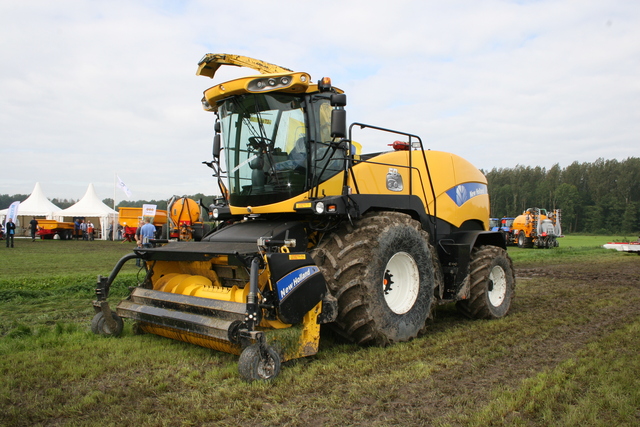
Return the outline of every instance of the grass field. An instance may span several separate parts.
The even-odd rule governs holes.
[[[237,357],[151,335],[133,335],[129,321],[121,338],[106,338],[93,335],[88,328],[94,311],[91,305],[97,275],[107,275],[119,258],[132,250],[131,244],[97,241],[36,241],[18,239],[13,250],[0,245],[3,263],[0,272],[0,426],[91,426],[95,425],[208,426],[389,426],[393,425],[458,426],[637,426],[640,419],[640,256],[599,248],[608,241],[623,240],[624,236],[572,236],[561,239],[559,248],[544,250],[509,248],[517,273],[517,295],[510,315],[498,321],[470,321],[459,316],[451,305],[439,307],[426,335],[415,340],[385,348],[363,348],[338,341],[324,331],[318,355],[287,363],[274,383],[243,383],[237,376]],[[138,270],[129,262],[112,288],[112,305],[127,296],[127,287],[135,285]]]

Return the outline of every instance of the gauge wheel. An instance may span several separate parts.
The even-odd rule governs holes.
[[[112,316],[115,322],[116,322],[115,329],[111,329],[105,319],[102,310],[93,317],[91,324],[91,329],[94,334],[102,335],[107,336],[120,336],[122,332],[124,324],[123,319],[115,313],[116,312],[111,311]]]
[[[241,354],[238,363],[238,370],[240,375],[244,380],[249,382],[256,381],[267,381],[272,380],[278,376],[281,366],[281,358],[277,351],[272,347],[267,345],[262,350],[260,344],[256,343],[245,348]]]

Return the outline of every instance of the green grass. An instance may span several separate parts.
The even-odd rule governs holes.
[[[118,259],[132,250],[132,245],[110,242],[17,241],[14,250],[4,248],[0,284],[0,426],[73,426],[114,425],[200,426],[417,425],[452,426],[518,425],[529,426],[639,425],[640,421],[640,278],[640,257],[599,248],[608,237],[577,236],[561,239],[561,247],[547,250],[508,248],[519,274],[516,299],[510,315],[497,321],[471,321],[461,318],[451,305],[439,307],[427,334],[410,342],[383,348],[364,348],[341,342],[324,330],[318,355],[286,363],[274,383],[242,383],[237,374],[237,357],[152,335],[134,335],[128,320],[121,338],[107,338],[93,335],[88,328],[94,312],[91,304],[97,275],[108,275]],[[110,300],[114,305],[127,295],[127,287],[136,284],[138,270],[129,262],[114,285]]]
[[[615,260],[620,258],[620,253],[614,250],[605,249],[601,246],[609,242],[623,242],[636,241],[638,237],[616,236],[569,235],[558,239],[559,247],[549,249],[533,248],[519,248],[515,246],[509,246],[508,251],[513,260],[525,265],[534,264],[541,264],[557,262],[557,259],[561,259],[566,262],[578,261],[587,258],[596,256],[600,259],[605,258]]]

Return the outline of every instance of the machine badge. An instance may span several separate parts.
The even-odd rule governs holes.
[[[386,178],[386,186],[389,191],[399,192],[403,190],[403,185],[402,176],[398,172],[397,168],[389,168]]]

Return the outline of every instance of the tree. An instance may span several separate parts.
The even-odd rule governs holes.
[[[622,220],[621,229],[623,233],[637,233],[640,228],[638,225],[638,210],[636,202],[631,202],[626,205]]]
[[[575,231],[577,227],[577,209],[580,204],[580,196],[576,187],[571,184],[563,183],[555,190],[555,198],[558,207],[561,207],[561,222],[563,229],[569,232]]]

